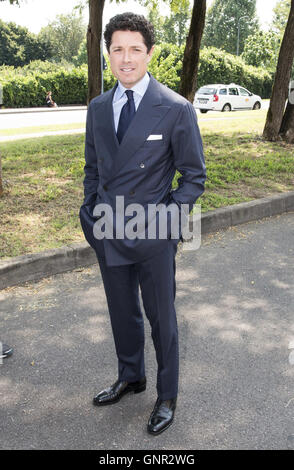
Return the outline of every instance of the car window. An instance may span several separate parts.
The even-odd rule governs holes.
[[[197,94],[208,95],[214,95],[216,93],[216,89],[211,87],[201,87],[197,92]]]
[[[229,95],[239,95],[238,90],[237,88],[229,88]]]
[[[239,88],[240,94],[242,96],[250,96],[250,94],[247,90],[243,88]]]
[[[227,89],[225,88],[219,90],[219,95],[227,95]]]

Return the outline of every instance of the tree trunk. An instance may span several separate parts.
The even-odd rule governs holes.
[[[105,0],[89,0],[89,22],[87,34],[87,43],[88,65],[88,90],[87,105],[97,95],[101,94],[102,85],[101,62],[101,47],[102,25],[102,20]]]
[[[197,78],[199,59],[200,46],[205,23],[206,7],[206,0],[194,0],[192,15],[189,32],[187,37],[183,61],[183,65],[179,90],[180,94],[193,103],[194,97],[197,87]]]
[[[3,189],[2,174],[1,156],[1,153],[0,155],[0,197],[2,196],[4,191]]]
[[[282,123],[280,131],[281,138],[292,144],[294,143],[294,104],[292,104],[288,101],[285,113],[283,117]]]
[[[275,78],[273,86],[269,109],[267,115],[266,122],[263,133],[264,140],[274,141],[279,139],[279,134],[285,109],[285,105],[287,98],[292,66],[294,57],[294,0],[291,0],[291,7],[289,16],[285,31],[280,50]]]

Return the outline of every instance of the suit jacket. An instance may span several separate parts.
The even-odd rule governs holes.
[[[165,248],[170,238],[172,215],[168,215],[168,239],[160,239],[157,234],[155,239],[128,239],[96,239],[93,234],[93,227],[98,218],[92,215],[96,204],[107,203],[115,210],[116,204],[116,196],[124,196],[125,205],[139,203],[147,209],[148,204],[163,204],[167,207],[171,204],[188,204],[190,211],[198,197],[203,193],[206,176],[202,142],[199,130],[195,111],[191,103],[181,96],[158,82],[150,73],[150,82],[135,115],[120,145],[115,134],[112,100],[117,85],[111,90],[94,98],[88,108],[86,129],[85,154],[84,202],[80,210],[80,220],[86,239],[99,255],[105,256],[108,267],[138,262],[155,255]],[[177,168],[181,175],[178,181],[178,187],[175,191],[170,188]],[[163,136],[160,140],[147,140],[151,134]],[[181,236],[173,242],[178,243]],[[130,217],[125,217],[126,224]]]

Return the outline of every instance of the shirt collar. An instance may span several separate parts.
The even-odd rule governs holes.
[[[149,74],[146,72],[142,79],[131,88],[130,90],[132,90],[136,93],[143,97],[147,89],[149,84],[150,78]],[[127,89],[122,85],[120,81],[118,81],[118,84],[116,92],[114,101],[117,101],[122,98],[123,95]]]

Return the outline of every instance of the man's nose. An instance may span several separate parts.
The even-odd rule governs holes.
[[[130,52],[126,50],[126,51],[123,52],[123,62],[130,62],[131,60],[131,56]]]

